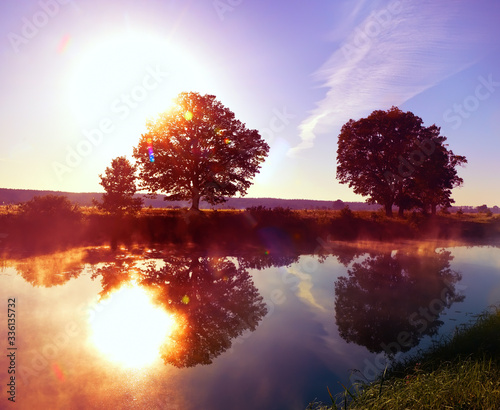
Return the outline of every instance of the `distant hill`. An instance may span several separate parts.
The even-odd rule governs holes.
[[[258,198],[230,198],[226,203],[218,205],[212,208],[221,209],[244,209],[255,206],[262,206],[270,208],[279,207],[294,209],[334,209],[338,210],[347,205],[354,211],[363,210],[375,211],[381,208],[380,205],[374,205],[361,202],[344,202],[340,200],[332,201],[320,200],[298,199]],[[82,206],[91,206],[93,198],[100,200],[102,193],[77,193],[54,191],[13,189],[0,188],[0,205],[15,204],[28,201],[35,196],[41,196],[50,194],[67,196],[69,200]],[[144,203],[147,207],[151,206],[155,208],[180,208],[189,206],[189,202],[185,201],[163,201],[163,195],[158,195],[156,199],[147,198],[143,195],[136,195],[144,198]],[[462,207],[451,207],[450,210],[454,211],[461,208],[466,212],[476,212],[475,207],[469,206],[462,206]],[[202,201],[199,208],[206,209],[212,209],[211,205]],[[499,213],[500,209],[496,206],[490,208],[493,213]]]
[[[245,209],[254,206],[264,206],[269,208],[282,207],[293,209],[342,209],[346,204],[353,210],[377,210],[381,207],[378,205],[371,205],[361,202],[344,202],[339,200],[335,201],[296,199],[260,198],[230,198],[226,203],[215,206],[214,208],[221,209]],[[38,190],[28,190],[0,188],[0,205],[15,204],[28,201],[35,196],[51,195],[62,195],[68,197],[69,200],[82,206],[91,206],[93,198],[100,200],[102,193],[76,193],[56,191]],[[188,201],[164,201],[162,195],[158,195],[156,199],[147,198],[143,195],[137,195],[144,198],[145,206],[150,206],[158,208],[189,207]],[[208,209],[212,209],[211,205],[202,201],[199,208]]]

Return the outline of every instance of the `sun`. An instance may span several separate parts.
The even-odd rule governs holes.
[[[144,31],[134,30],[113,33],[104,38],[100,37],[92,40],[88,44],[82,45],[68,75],[67,96],[74,118],[81,124],[88,124],[95,127],[106,117],[117,127],[129,128],[131,119],[138,119],[142,124],[147,119],[167,110],[175,97],[182,91],[197,90],[210,82],[210,76],[199,61],[186,49],[179,44],[175,44],[166,37]]]
[[[101,301],[95,309],[96,314],[91,324],[91,340],[100,353],[109,360],[128,368],[142,368],[151,364],[159,358],[160,347],[166,343],[170,335],[175,331],[176,323],[174,317],[160,308],[153,305],[150,297],[145,289],[134,284],[129,284],[123,286],[112,294],[105,301]]]

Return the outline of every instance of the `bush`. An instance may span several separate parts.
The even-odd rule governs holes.
[[[345,207],[341,209],[340,213],[340,217],[343,219],[352,219],[354,218],[354,214],[353,213],[350,209],[348,205],[345,206]]]
[[[17,220],[16,228],[12,233],[12,239],[22,245],[23,248],[33,251],[47,251],[56,248],[62,249],[78,241],[82,230],[82,213],[80,209],[77,205],[70,202],[67,197],[54,195],[48,195],[44,196],[36,196],[31,200],[20,205]]]
[[[68,198],[64,196],[52,195],[48,195],[44,196],[36,196],[32,199],[19,205],[19,215],[26,218],[47,219],[53,218],[64,219],[79,219],[81,215],[81,211],[77,205],[70,202]]]
[[[419,228],[428,216],[428,214],[421,213],[414,211],[412,211],[409,216],[408,219],[409,224],[414,228]]]

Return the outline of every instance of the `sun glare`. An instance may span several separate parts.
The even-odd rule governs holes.
[[[89,44],[82,49],[71,71],[67,91],[73,114],[83,124],[98,122],[104,118],[109,118],[118,126],[136,114],[144,120],[168,109],[173,99],[179,92],[198,88],[201,85],[209,83],[209,78],[202,64],[191,56],[188,50],[182,49],[179,45],[175,45],[166,38],[141,31],[119,32]]]
[[[159,349],[167,340],[174,330],[175,326],[175,319],[162,309],[153,305],[150,297],[144,288],[134,285],[126,285],[110,295],[109,299],[100,302],[95,308],[96,314],[91,324],[92,330],[92,340],[97,349],[110,360],[118,363],[127,368],[141,368],[153,363],[159,356]]]

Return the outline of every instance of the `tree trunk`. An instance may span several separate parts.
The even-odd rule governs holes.
[[[199,211],[199,204],[201,195],[200,194],[199,190],[195,189],[192,192],[192,201],[191,210],[195,211]]]
[[[403,206],[399,206],[398,212],[398,216],[402,218],[404,215],[404,208]]]
[[[433,203],[432,205],[431,203],[431,213],[432,215],[436,215],[436,211],[437,205]]]
[[[385,206],[385,212],[387,217],[391,217],[393,216],[392,209],[392,204],[390,204],[386,203]]]

